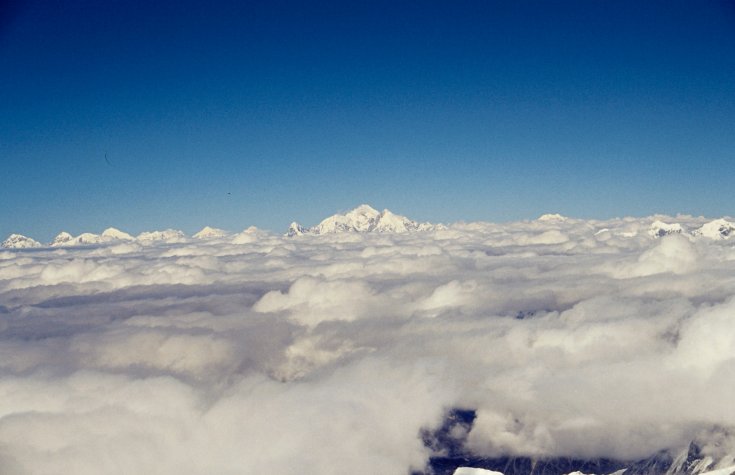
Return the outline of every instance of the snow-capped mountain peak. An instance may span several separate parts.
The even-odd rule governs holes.
[[[735,232],[735,223],[733,223],[724,219],[716,219],[705,224],[698,229],[693,234],[697,236],[701,236],[716,240],[725,239],[729,239]]]
[[[139,241],[165,241],[174,242],[179,241],[185,239],[185,235],[182,231],[178,230],[171,229],[167,229],[162,231],[157,231],[143,232],[138,235],[136,239]]]
[[[85,245],[100,244],[115,241],[131,241],[135,239],[132,236],[116,228],[111,227],[104,230],[101,234],[97,234],[86,232],[75,237],[67,232],[62,232],[58,234],[50,244],[50,246],[55,247],[76,246]]]
[[[676,223],[669,224],[659,220],[655,220],[651,225],[648,231],[648,235],[656,238],[661,237],[672,234],[678,234],[683,232],[683,228],[680,224]]]
[[[219,238],[223,237],[227,235],[226,231],[218,228],[214,228],[209,226],[206,226],[192,236],[197,239],[210,239]]]
[[[316,235],[348,232],[363,233],[373,232],[382,233],[403,233],[417,231],[425,231],[435,229],[434,225],[427,223],[418,223],[404,216],[398,215],[387,209],[380,212],[368,205],[364,204],[344,214],[335,214],[325,219],[312,228],[306,228],[295,222],[291,224],[286,234],[288,236],[296,236],[304,234],[312,234]]]
[[[73,245],[97,244],[101,242],[102,240],[101,236],[93,233],[86,232],[81,234],[73,239]]]
[[[403,216],[397,215],[386,208],[380,215],[373,230],[377,232],[390,232],[401,233],[418,230],[419,225],[418,223]]]
[[[74,238],[70,233],[63,231],[56,236],[50,244],[53,247],[71,245]]]
[[[114,227],[109,227],[103,231],[101,235],[104,240],[122,240],[129,241],[134,240],[133,236]]]
[[[493,471],[480,468],[466,467],[458,467],[453,473],[453,475],[503,475],[502,472]],[[573,473],[569,475],[574,475]]]
[[[287,230],[286,236],[290,237],[303,235],[304,234],[308,232],[308,230],[296,222],[292,222],[289,227],[288,232]]]
[[[33,239],[23,235],[19,234],[10,234],[0,245],[0,247],[16,249],[41,247],[41,244]]]
[[[371,206],[363,204],[345,214],[335,214],[325,219],[312,229],[313,234],[325,234],[343,232],[370,232],[374,227],[381,214]]]
[[[344,215],[347,220],[351,222],[356,229],[362,229],[367,230],[381,217],[381,213],[367,204],[362,204]]]
[[[234,244],[246,244],[250,243],[255,242],[268,236],[268,232],[260,229],[255,226],[250,226],[234,236],[231,242]]]

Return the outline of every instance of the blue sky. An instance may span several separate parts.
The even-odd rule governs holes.
[[[547,211],[585,218],[682,212],[710,216],[733,215],[732,182],[735,175],[735,3],[730,1],[430,2],[199,2],[72,1],[16,3],[0,7],[0,235],[18,232],[46,241],[62,229],[75,233],[115,226],[133,233],[168,226],[192,232],[207,224],[237,231],[251,225],[282,231],[293,218],[307,224],[364,202],[424,221],[531,219]]]

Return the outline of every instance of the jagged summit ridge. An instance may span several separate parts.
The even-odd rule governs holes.
[[[404,233],[437,229],[437,225],[416,222],[404,216],[398,215],[385,208],[381,213],[368,204],[363,204],[344,214],[335,214],[325,219],[315,226],[310,228],[305,227],[296,222],[291,223],[286,236],[295,236],[307,234],[319,235],[341,233]]]
[[[658,219],[654,220],[651,224],[648,230],[648,235],[654,238],[659,238],[673,234],[682,234],[691,236],[695,238],[703,238],[715,240],[725,240],[729,239],[735,235],[735,223],[722,218],[707,222],[699,227],[687,229],[679,223],[668,223]]]
[[[129,234],[118,229],[113,227],[109,227],[103,231],[101,235],[103,239],[108,240],[120,240],[131,241],[135,238]]]
[[[6,248],[17,249],[32,248],[41,247],[41,244],[37,241],[33,239],[23,235],[19,234],[10,234],[7,239],[3,241],[0,247]]]
[[[53,239],[49,245],[52,247],[56,247],[68,245],[72,245],[74,238],[69,232],[62,231]]]
[[[541,215],[536,221],[511,223],[513,227],[525,223],[537,229],[558,230],[563,233],[583,225],[587,226],[595,239],[605,239],[610,236],[627,239],[642,235],[656,240],[671,235],[681,235],[692,241],[703,240],[727,241],[735,237],[735,223],[728,217],[708,220],[702,217],[655,215],[644,218],[616,218],[609,221],[579,220],[556,214]],[[207,226],[189,237],[180,230],[168,229],[141,233],[135,236],[110,226],[100,234],[85,232],[75,236],[62,230],[51,242],[41,243],[33,238],[16,233],[11,234],[0,244],[0,248],[13,249],[36,247],[69,247],[113,244],[122,242],[148,244],[157,242],[172,243],[183,242],[191,239],[202,240],[230,238],[238,243],[253,242],[269,233],[255,229],[248,232],[234,233]],[[449,229],[442,224],[420,223],[386,209],[379,211],[366,203],[343,214],[338,213],[328,217],[315,226],[307,227],[295,222],[291,223],[284,236],[319,235],[345,233],[392,233],[396,234]],[[452,226],[480,229],[487,223],[480,222],[470,223],[459,222]]]
[[[727,239],[735,235],[735,223],[733,223],[724,219],[716,219],[705,224],[693,232],[693,235],[697,236],[701,236],[716,240]]]
[[[673,224],[666,223],[660,220],[655,220],[651,225],[648,231],[649,236],[654,237],[661,237],[672,234],[679,234],[683,232],[682,226],[678,223],[671,223]]]
[[[212,239],[225,237],[228,233],[225,230],[208,226],[206,226],[199,231],[200,232],[195,233],[192,237],[196,239]]]
[[[164,231],[145,232],[135,237],[125,232],[113,227],[109,227],[100,234],[85,232],[75,236],[65,231],[63,231],[56,235],[52,241],[45,245],[48,247],[66,247],[109,244],[120,242],[129,242],[138,241],[142,242],[153,241],[179,241],[185,238],[184,232],[169,229]],[[17,234],[11,234],[7,239],[0,244],[0,247],[7,248],[16,248],[43,247],[45,246],[31,238]]]
[[[182,240],[186,238],[186,236],[182,231],[173,229],[166,229],[162,231],[157,231],[143,232],[138,235],[136,239],[143,242],[158,241],[174,242]]]
[[[290,225],[286,235],[290,237],[295,236],[299,236],[308,233],[308,229],[303,227],[298,223],[293,221]]]
[[[98,244],[109,243],[119,241],[132,241],[135,239],[131,235],[113,227],[105,229],[101,234],[96,234],[87,232],[80,234],[76,237],[67,232],[61,231],[48,246],[55,247],[80,246]]]

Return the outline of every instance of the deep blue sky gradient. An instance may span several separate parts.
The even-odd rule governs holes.
[[[75,234],[114,225],[132,233],[170,226],[192,232],[207,224],[237,231],[252,224],[282,232],[293,218],[309,225],[330,214],[365,202],[422,220],[516,220],[553,212],[579,217],[688,213],[711,216],[733,215],[735,167],[735,4],[731,1],[588,1],[573,2],[521,1],[200,2],[72,1],[16,2],[0,7],[0,237],[16,231],[46,241],[63,229]]]

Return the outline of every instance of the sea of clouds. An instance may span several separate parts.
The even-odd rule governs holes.
[[[438,426],[449,408],[475,409],[478,416],[467,438],[467,447],[480,456],[510,455],[639,458],[664,448],[679,447],[710,429],[735,427],[735,241],[674,234],[656,239],[647,233],[652,219],[597,221],[550,219],[507,224],[461,223],[436,231],[405,234],[339,234],[290,238],[263,232],[172,243],[121,242],[95,246],[0,251],[0,472],[4,474],[402,474],[425,467],[429,454],[420,437],[421,430]],[[733,451],[733,440],[721,441],[704,451]]]

